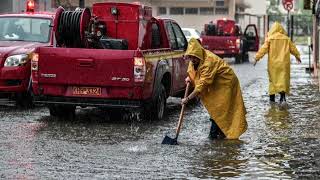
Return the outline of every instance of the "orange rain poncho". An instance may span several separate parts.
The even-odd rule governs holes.
[[[255,59],[258,61],[266,54],[268,53],[268,64],[269,86],[269,94],[272,95],[277,93],[284,92],[288,94],[290,93],[290,53],[294,55],[298,59],[300,59],[300,55],[296,47],[289,38],[286,33],[282,26],[277,22],[275,22],[268,33],[268,35],[263,46],[259,50],[256,55]]]
[[[233,71],[226,62],[214,54],[202,47],[196,39],[192,38],[189,42],[188,48],[185,55],[189,55],[194,56],[200,59],[200,63],[197,70],[195,70],[192,62],[189,63],[188,72],[191,80],[195,86],[195,91],[199,92],[200,99],[212,118],[225,135],[227,139],[238,139],[240,135],[244,133],[247,129],[246,112],[238,79]]]

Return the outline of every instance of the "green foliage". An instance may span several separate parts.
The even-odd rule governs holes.
[[[292,12],[290,12],[290,17],[292,14],[293,18],[293,36],[294,40],[298,43],[307,43],[307,37],[311,36],[312,32],[312,17],[311,10],[305,10],[302,3],[300,3],[299,8],[300,6],[299,10]],[[288,20],[287,22],[288,14],[284,11],[282,9],[282,0],[267,0],[268,4],[267,8],[267,12],[269,19],[269,26],[271,26],[273,22],[277,21],[284,25],[284,27],[287,31]]]
[[[280,0],[266,0],[270,3],[269,4],[267,7],[267,13],[268,15],[272,14],[274,15],[278,14],[277,15],[281,14],[281,12],[279,8]]]
[[[304,2],[303,1],[304,5],[303,3],[303,8],[307,10],[311,10],[311,0],[303,0]]]

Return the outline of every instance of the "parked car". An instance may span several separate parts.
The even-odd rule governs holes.
[[[191,28],[182,28],[182,30],[184,34],[187,39],[188,42],[191,38],[193,38],[200,39],[200,35],[201,35],[199,31],[195,29]]]
[[[183,58],[188,43],[179,25],[173,20],[152,17],[152,8],[135,3],[118,3],[107,2],[103,3],[94,3],[92,9],[95,18],[91,18],[90,9],[81,9],[71,12],[58,8],[53,29],[56,30],[57,47],[38,47],[32,59],[32,85],[36,103],[47,104],[51,116],[64,116],[75,113],[75,108],[88,106],[136,110],[146,117],[153,119],[161,119],[165,113],[166,99],[170,96],[181,97],[185,90],[185,78],[187,74],[188,61]],[[78,23],[71,25],[79,17]]]
[[[247,62],[249,61],[249,57],[248,52],[251,51],[257,51],[259,48],[259,38],[256,26],[253,24],[249,24],[245,30],[243,34],[241,28],[234,20],[220,19],[215,23],[211,22],[204,25],[204,33],[201,37],[203,47],[211,51],[222,58],[227,57],[234,57],[236,63]]]
[[[33,104],[31,90],[31,83],[30,79],[31,75],[31,55],[37,47],[48,46],[52,44],[52,36],[51,27],[54,17],[54,13],[46,12],[38,13],[33,11],[34,6],[33,2],[29,1],[28,2],[27,12],[16,14],[6,14],[0,15],[0,57],[1,61],[0,72],[0,97],[12,100],[14,100],[18,106],[29,107]]]

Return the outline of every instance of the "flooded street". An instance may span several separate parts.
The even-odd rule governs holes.
[[[192,104],[188,106],[185,116],[185,120],[178,140],[179,146],[161,145],[161,141],[168,131],[173,138],[180,111],[180,99],[170,98],[168,104],[168,113],[165,119],[158,122],[154,121],[140,122],[122,119],[116,114],[111,116],[103,110],[97,109],[87,109],[77,110],[76,120],[59,120],[49,117],[48,109],[41,107],[29,110],[19,110],[12,106],[0,106],[0,179],[165,179],[196,178],[219,179],[318,179],[320,175],[320,95],[310,75],[305,72],[305,66],[292,63],[291,84],[292,95],[287,97],[288,106],[269,105],[267,69],[267,63],[266,58],[254,67],[250,64],[232,65],[240,80],[247,111],[248,131],[238,140],[218,140],[212,141],[208,139],[210,123],[208,114],[201,104]],[[276,96],[278,102],[280,97]]]

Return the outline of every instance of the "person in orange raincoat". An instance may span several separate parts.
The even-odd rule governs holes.
[[[196,39],[192,38],[189,42],[185,57],[191,60],[188,69],[188,76],[186,79],[187,82],[191,82],[194,86],[193,92],[187,97],[182,99],[182,104],[186,104],[189,100],[199,96],[202,103],[209,113],[212,124],[211,127],[209,137],[214,139],[217,138],[238,139],[247,129],[246,112],[238,79],[231,67],[223,60],[211,52],[203,48]]]
[[[269,94],[271,102],[275,102],[275,94],[280,93],[280,103],[284,102],[286,101],[285,94],[290,94],[290,54],[293,54],[295,56],[298,63],[301,63],[300,55],[296,47],[287,35],[285,31],[281,25],[276,21],[272,26],[263,45],[256,54],[254,66],[265,54],[269,53],[268,54],[268,64],[269,86]]]

